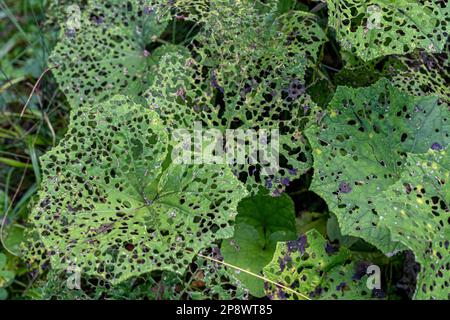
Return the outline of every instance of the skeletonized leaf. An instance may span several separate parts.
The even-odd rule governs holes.
[[[389,84],[384,78],[370,87],[355,89],[340,86],[320,122],[308,129],[306,133],[313,149],[315,171],[311,189],[325,199],[331,211],[336,214],[343,234],[361,237],[387,254],[404,247],[400,242],[392,241],[390,231],[384,224],[380,224],[380,217],[373,202],[378,198],[384,199],[383,193],[401,178],[407,153],[424,153],[430,148],[446,146],[450,143],[450,112],[447,105],[434,96],[424,97],[414,97],[403,93]]]
[[[366,61],[382,56],[393,54],[404,54],[412,52],[415,48],[422,48],[429,52],[439,52],[443,49],[449,34],[450,7],[447,1],[413,0],[397,0],[393,1],[377,0],[332,0],[327,2],[329,11],[329,23],[337,32],[337,36],[341,43],[343,49],[351,51]]]
[[[384,68],[392,83],[397,87],[403,91],[416,96],[435,95],[448,102],[450,101],[450,91],[448,81],[449,69],[444,65],[448,58],[445,54],[436,55],[428,54],[424,52],[418,52],[417,54],[409,56],[401,56],[396,59],[391,59]]]
[[[277,193],[311,166],[311,159],[308,145],[302,134],[309,110],[314,104],[305,92],[304,75],[308,58],[314,60],[320,46],[325,39],[325,34],[317,25],[312,16],[299,12],[289,13],[277,17],[272,11],[277,9],[275,2],[270,2],[267,6],[273,6],[273,10],[261,11],[254,5],[245,1],[233,3],[226,1],[196,1],[192,8],[202,13],[193,16],[204,26],[193,42],[193,56],[188,58],[176,53],[166,55],[162,60],[155,84],[148,91],[150,105],[159,110],[162,120],[171,128],[179,128],[192,129],[195,121],[201,121],[207,129],[217,129],[224,134],[228,129],[253,130],[279,130],[280,167],[272,174],[262,175],[263,168],[271,167],[274,163],[242,164],[230,162],[236,175],[247,184],[248,189],[256,193],[260,185]]]
[[[160,35],[165,28],[170,17],[168,9],[158,1],[150,1],[136,0],[128,1],[110,0],[102,2],[91,0],[82,12],[74,12],[64,25],[60,34],[60,38],[49,59],[49,64],[61,89],[65,94],[73,108],[83,105],[91,105],[95,102],[102,102],[116,94],[122,94],[139,99],[150,83],[152,70],[151,66],[155,63],[151,56],[151,52],[146,49],[153,43],[152,37]]]
[[[47,274],[44,281],[39,280],[28,290],[27,297],[42,300],[68,300],[81,299],[85,300],[110,299],[122,299],[140,300],[144,299],[161,300],[185,300],[218,299],[222,300],[237,299],[244,300],[248,298],[248,290],[244,288],[240,282],[235,276],[234,270],[229,269],[224,266],[196,255],[185,274],[181,274],[172,272],[152,273],[145,274],[128,279],[120,283],[113,285],[110,281],[95,277],[80,277],[80,290],[72,290],[67,288],[67,281],[71,278],[72,272],[56,270],[50,270]],[[217,248],[202,250],[202,254],[217,259],[220,254]]]
[[[320,233],[313,229],[296,240],[278,243],[273,259],[263,270],[265,277],[293,290],[287,290],[266,282],[266,292],[271,299],[279,299],[300,300],[306,297],[314,299],[366,299],[371,297],[366,285],[366,269],[358,270],[358,264],[348,261],[351,257],[350,252],[344,248],[337,249],[332,247],[323,237]]]
[[[400,242],[413,251],[421,266],[415,298],[420,299],[450,299],[450,292],[449,278],[450,250],[449,246],[450,232],[450,158],[447,151],[436,151],[430,150],[427,154],[409,155],[399,181],[394,184],[383,194],[383,198],[375,199],[374,204],[380,216],[380,223],[390,230],[393,240]]]
[[[215,240],[232,236],[232,225],[239,200],[247,195],[245,190],[228,168],[217,165],[186,165],[166,164],[168,143],[166,131],[157,114],[121,96],[117,96],[106,102],[98,105],[94,108],[86,107],[74,112],[66,137],[58,146],[44,156],[42,160],[44,179],[39,203],[32,212],[31,219],[39,232],[43,242],[51,256],[52,267],[58,269],[78,268],[84,273],[105,278],[114,283],[154,270],[166,270],[183,273],[197,252]]]

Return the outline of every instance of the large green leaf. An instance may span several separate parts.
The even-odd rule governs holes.
[[[413,97],[401,92],[383,79],[370,87],[355,89],[344,87],[339,87],[332,101],[317,124],[308,129],[306,133],[313,148],[315,171],[311,189],[325,199],[331,212],[335,213],[338,219],[342,234],[360,237],[387,253],[404,248],[402,244],[391,240],[389,229],[379,222],[379,216],[373,202],[379,197],[384,198],[384,192],[400,179],[407,152],[412,153],[423,153],[432,147],[439,148],[448,145],[450,141],[450,112],[447,105],[434,96],[424,97]]]
[[[272,260],[264,269],[264,274],[268,279],[293,290],[289,290],[266,282],[266,292],[271,299],[291,299],[295,300],[307,298],[320,299],[367,299],[371,297],[366,284],[366,268],[359,269],[358,264],[348,261],[352,258],[350,253],[345,247],[338,250],[330,245],[319,232],[313,229],[293,241],[279,242]]]
[[[176,53],[165,56],[160,64],[160,70],[152,87],[148,91],[150,105],[159,110],[162,120],[171,128],[192,129],[195,121],[200,121],[209,129],[214,128],[224,133],[229,129],[280,130],[280,169],[265,176],[261,174],[262,170],[273,165],[260,162],[257,166],[249,163],[243,164],[231,164],[237,176],[247,184],[248,189],[256,194],[261,184],[276,194],[311,166],[309,147],[302,134],[308,111],[314,104],[305,92],[304,74],[308,59],[314,60],[320,46],[325,39],[325,34],[316,23],[315,18],[305,13],[296,12],[278,16],[274,12],[276,5],[275,1],[270,1],[268,5],[274,8],[262,12],[253,3],[245,1],[233,2],[221,1],[189,1],[186,5],[195,11],[191,16],[202,25],[202,29],[193,42],[193,52],[190,58]]]
[[[222,248],[222,252],[225,262],[243,269],[257,274],[261,274],[263,267],[269,263],[274,253],[277,241],[293,240],[296,236],[294,203],[288,195],[284,194],[279,197],[272,197],[268,195],[258,194],[259,195],[242,200],[238,207],[234,237],[223,241]],[[236,275],[250,291],[253,296],[261,297],[264,296],[264,284],[262,280],[254,276],[242,272]]]
[[[72,120],[64,140],[42,158],[44,178],[40,195],[40,201],[31,214],[31,221],[35,224],[50,255],[53,269],[66,269],[74,265],[84,273],[102,277],[113,283],[154,270],[168,270],[183,273],[197,251],[209,245],[215,240],[232,236],[233,232],[231,225],[235,217],[239,200],[247,195],[245,190],[228,168],[218,165],[162,165],[167,157],[168,138],[165,130],[156,113],[134,103],[122,96],[116,96],[107,102],[80,109],[73,113]]]
[[[67,97],[72,107],[76,108],[81,105],[91,105],[95,102],[101,102],[116,94],[123,94],[138,99],[149,86],[152,71],[151,67],[155,62],[149,47],[154,43],[152,39],[160,35],[165,28],[169,19],[168,8],[159,1],[146,1],[140,0],[122,1],[116,0],[100,1],[90,0],[79,17],[71,23],[65,23],[61,31],[60,38],[49,59],[49,65],[52,70],[61,89]]]
[[[400,179],[383,193],[383,197],[379,197],[374,200],[374,206],[379,214],[381,224],[390,230],[393,240],[400,242],[413,251],[416,257],[416,261],[422,264],[417,284],[416,299],[450,299],[450,287],[449,283],[450,273],[449,267],[450,263],[450,250],[449,246],[450,230],[449,210],[450,206],[450,158],[447,151],[436,151],[430,150],[427,154],[409,155]]]
[[[67,284],[71,272],[55,270],[50,270],[45,278],[34,283],[27,293],[27,298],[43,300],[68,300],[81,299],[85,300],[98,299],[123,299],[140,300],[144,299],[161,300],[183,300],[218,299],[226,300],[233,299],[240,299],[244,300],[248,298],[248,292],[236,277],[233,269],[228,269],[223,265],[196,255],[185,274],[169,272],[143,274],[114,285],[110,281],[93,277],[80,277],[80,286],[79,290],[68,289]],[[221,259],[218,248],[202,250],[202,255],[215,259]]]
[[[329,24],[336,30],[338,39],[344,49],[353,52],[366,61],[382,56],[393,54],[403,54],[412,52],[416,48],[421,48],[431,52],[438,52],[442,50],[447,40],[449,32],[450,7],[447,1],[411,0],[331,0],[327,1],[329,12]]]

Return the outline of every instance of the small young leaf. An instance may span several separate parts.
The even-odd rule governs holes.
[[[284,194],[279,197],[272,197],[269,195],[257,194],[259,195],[242,200],[238,207],[234,237],[223,241],[222,246],[222,252],[225,262],[257,274],[261,273],[264,266],[268,264],[272,258],[277,242],[280,241],[292,240],[296,237],[294,204],[288,195]],[[250,291],[253,296],[261,297],[264,296],[264,284],[262,280],[243,272],[236,275]]]

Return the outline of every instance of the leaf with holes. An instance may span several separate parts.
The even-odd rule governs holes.
[[[450,250],[449,246],[450,232],[450,158],[446,150],[439,151],[431,150],[427,154],[409,155],[400,179],[383,193],[383,197],[375,199],[374,204],[380,216],[380,224],[389,229],[393,240],[399,241],[414,252],[416,259],[420,264],[421,268],[417,283],[415,299],[450,299],[449,281]]]
[[[320,233],[313,229],[295,240],[278,243],[273,259],[264,269],[264,274],[268,279],[277,283],[285,288],[266,282],[265,289],[270,299],[282,300],[322,299],[365,299],[370,298],[370,291],[366,285],[366,267],[361,269],[357,263],[349,262],[351,258],[350,251],[344,248],[337,249],[327,242]]]
[[[66,22],[61,31],[59,40],[49,59],[49,66],[52,70],[61,89],[65,94],[73,108],[84,105],[91,105],[95,102],[102,102],[116,94],[125,94],[138,100],[150,84],[152,67],[155,63],[151,48],[155,43],[152,39],[163,32],[170,18],[167,7],[160,1],[146,1],[140,0],[122,1],[116,0],[100,1],[90,0],[82,12],[73,13],[75,20],[71,23]]]
[[[431,53],[442,51],[449,35],[450,7],[446,1],[414,0],[398,0],[394,1],[374,0],[342,0],[338,1],[328,0],[329,24],[336,30],[338,39],[344,49],[354,53],[366,61],[379,57],[394,54],[404,54],[412,52],[415,48],[422,48]]]
[[[340,86],[320,122],[308,129],[306,133],[313,148],[315,170],[311,189],[325,199],[331,212],[336,214],[342,234],[362,238],[388,254],[405,247],[397,241],[392,241],[389,229],[380,223],[379,213],[374,203],[377,198],[384,199],[383,193],[400,179],[407,153],[424,153],[430,148],[441,148],[450,144],[450,112],[447,105],[434,96],[424,97],[412,97],[391,86],[384,78],[371,87],[355,89]]]
[[[308,59],[315,61],[319,48],[325,40],[325,35],[311,15],[298,12],[276,16],[276,2],[271,0],[267,6],[273,6],[272,10],[262,12],[250,3],[239,2],[232,5],[227,1],[215,1],[204,6],[192,6],[201,12],[194,16],[204,26],[195,39],[192,58],[175,53],[166,55],[162,60],[155,84],[148,91],[149,105],[158,110],[164,123],[171,128],[193,129],[195,121],[203,123],[207,129],[215,128],[224,134],[230,129],[240,130],[246,140],[254,137],[249,130],[261,131],[266,130],[268,138],[258,136],[256,143],[268,150],[268,158],[256,163],[248,158],[245,163],[229,161],[236,175],[244,182],[252,193],[256,194],[261,186],[266,187],[276,195],[311,166],[311,159],[308,144],[302,133],[310,110],[314,104],[305,91],[304,75]],[[279,159],[271,159],[273,151],[271,130],[279,130]],[[240,137],[228,137],[228,142],[237,141]]]
[[[154,270],[167,270],[183,273],[196,253],[217,239],[230,237],[233,233],[232,223],[236,214],[236,208],[240,199],[246,196],[245,190],[228,168],[218,165],[179,165],[166,163],[168,143],[166,132],[156,113],[134,103],[122,96],[117,96],[106,102],[98,105],[94,108],[81,108],[74,113],[65,139],[41,160],[45,177],[39,203],[30,215],[51,257],[52,267],[56,269],[78,268],[88,275],[96,275],[116,283],[128,278]]]
[[[384,71],[394,85],[403,91],[416,96],[435,95],[448,102],[450,101],[450,91],[448,81],[449,72],[443,63],[449,59],[443,54],[429,54],[422,52],[414,55],[397,57],[396,59],[391,58],[385,66]]]
[[[110,281],[96,277],[87,277],[80,275],[80,290],[68,290],[66,283],[72,272],[54,270],[50,270],[43,281],[33,282],[33,287],[29,289],[29,295],[42,300],[68,300],[81,299],[85,300],[98,299],[125,299],[140,300],[144,299],[163,300],[182,300],[221,299],[225,300],[234,299],[247,300],[248,292],[236,277],[234,271],[218,263],[214,263],[200,256],[196,256],[184,274],[165,271],[161,273],[155,272],[134,277],[114,285]],[[216,259],[220,259],[220,252],[217,247],[202,250],[202,255]]]

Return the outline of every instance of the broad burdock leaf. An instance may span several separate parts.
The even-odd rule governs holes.
[[[323,29],[319,26],[317,16],[301,11],[292,11],[278,17],[277,22],[280,26],[282,33],[287,36],[285,44],[303,54],[311,61],[316,63],[319,55],[319,51],[326,41],[327,37]]]
[[[413,0],[400,0],[392,1],[372,0],[368,1],[362,0],[344,0],[336,1],[327,1],[329,14],[329,24],[336,30],[337,36],[343,49],[354,53],[366,61],[379,57],[391,54],[403,54],[412,52],[415,48],[421,48],[431,53],[442,51],[448,37],[450,29],[450,7],[447,1]]]
[[[34,208],[31,217],[51,258],[52,269],[79,268],[84,274],[102,277],[114,283],[154,270],[166,270],[183,273],[197,252],[217,239],[231,237],[233,233],[232,223],[237,212],[237,204],[246,194],[245,189],[228,168],[220,165],[180,165],[164,163],[168,155],[168,139],[165,128],[156,113],[132,102],[124,96],[115,96],[110,100],[92,107],[85,107],[73,112],[72,119],[65,139],[41,159],[44,177],[39,204]]]
[[[345,87],[339,87],[334,97],[318,122],[305,131],[313,149],[315,171],[311,188],[327,202],[330,211],[336,214],[343,235],[350,235],[359,237],[376,246],[385,253],[392,253],[399,249],[403,249],[404,245],[392,239],[389,230],[384,224],[380,224],[380,217],[374,205],[374,200],[386,198],[383,193],[400,179],[407,153],[424,153],[430,148],[442,148],[450,143],[450,112],[447,105],[434,96],[424,97],[416,97],[410,96],[393,87],[387,80],[383,79],[370,87],[354,89]]]
[[[450,103],[450,92],[448,80],[450,69],[446,68],[443,62],[448,60],[444,55],[434,55],[423,52],[417,52],[416,54],[391,58],[384,67],[384,72],[394,85],[403,91],[416,96],[436,95]]]
[[[124,94],[138,100],[149,85],[152,71],[151,67],[155,62],[148,48],[154,43],[153,38],[159,36],[166,27],[170,19],[169,8],[157,1],[150,1],[136,0],[128,1],[110,0],[102,2],[91,0],[74,22],[64,24],[58,42],[49,59],[49,66],[52,70],[61,89],[65,94],[73,108],[84,105],[91,105],[95,102],[101,102],[116,94]]]
[[[164,123],[170,128],[192,130],[195,121],[201,121],[206,129],[217,129],[224,135],[228,129],[263,130],[279,129],[280,169],[266,176],[260,173],[263,169],[275,165],[262,163],[254,164],[247,162],[246,164],[230,163],[235,173],[247,186],[250,191],[257,193],[259,187],[263,186],[277,194],[311,166],[309,147],[302,133],[310,110],[314,104],[306,92],[304,76],[308,58],[314,60],[321,43],[325,40],[325,36],[310,15],[301,13],[291,13],[277,17],[271,13],[260,13],[253,4],[242,2],[214,1],[209,4],[199,19],[203,29],[192,43],[193,49],[192,58],[175,53],[163,57],[154,85],[148,91],[149,105],[158,110]]]
[[[413,251],[417,261],[421,266],[417,282],[416,299],[450,299],[450,287],[449,283],[450,275],[450,192],[450,158],[447,150],[437,151],[431,149],[428,153],[415,155],[415,154],[408,155],[408,159],[404,166],[400,179],[383,193],[383,197],[374,198],[374,204],[379,215],[379,223],[390,230],[392,239],[400,242]]]
[[[271,47],[276,40],[281,41],[285,49],[290,51],[292,55],[296,53],[301,53],[313,62],[317,60],[320,47],[326,42],[327,38],[326,34],[319,24],[317,16],[303,11],[293,10],[281,14],[278,9],[279,0],[271,0],[263,2],[259,0],[230,2],[226,0],[197,0],[191,1],[179,0],[172,6],[187,15],[182,17],[200,24],[203,28],[201,39],[210,35],[213,37],[203,42],[198,39],[196,40],[212,52],[206,53],[210,55],[214,52],[223,56],[228,56],[234,52],[246,55],[251,54],[251,50],[254,46],[259,49],[263,48],[264,39]],[[220,60],[216,57],[209,57],[215,60]]]
[[[151,52],[149,64],[149,86],[156,86],[155,80],[158,72],[164,66],[160,66],[160,63],[170,63],[166,60],[162,61],[162,60],[165,55],[173,52],[179,54],[183,56],[188,56],[189,52],[187,48],[179,45],[169,44],[165,44],[159,47],[158,47]]]
[[[174,0],[172,6],[176,11],[179,18],[201,24],[213,24],[212,17],[220,18],[220,13],[233,13],[242,17],[246,14],[256,14],[271,19],[283,11],[278,10],[279,0],[252,0],[248,1],[234,0],[230,1],[226,0]],[[235,26],[240,23],[246,23],[244,18],[241,22],[233,18],[232,25]],[[250,6],[253,9],[252,13],[247,11]]]
[[[235,232],[233,238],[224,240],[222,244],[222,253],[225,262],[243,269],[257,274],[261,274],[263,268],[271,261],[278,241],[292,240],[296,238],[295,215],[294,203],[286,193],[278,197],[272,197],[269,195],[258,194],[258,195],[241,201],[238,207],[238,214],[236,218]],[[264,296],[264,282],[256,277],[243,272],[236,275],[250,291],[253,296],[261,297]]]
[[[358,271],[358,263],[351,262],[351,252],[344,248],[337,249],[327,242],[320,233],[313,229],[295,240],[278,243],[272,260],[263,270],[266,278],[292,290],[288,290],[279,286],[266,282],[265,289],[266,293],[270,299],[283,300],[301,300],[307,297],[313,299],[366,299],[371,298],[371,291],[367,287],[366,267]]]

